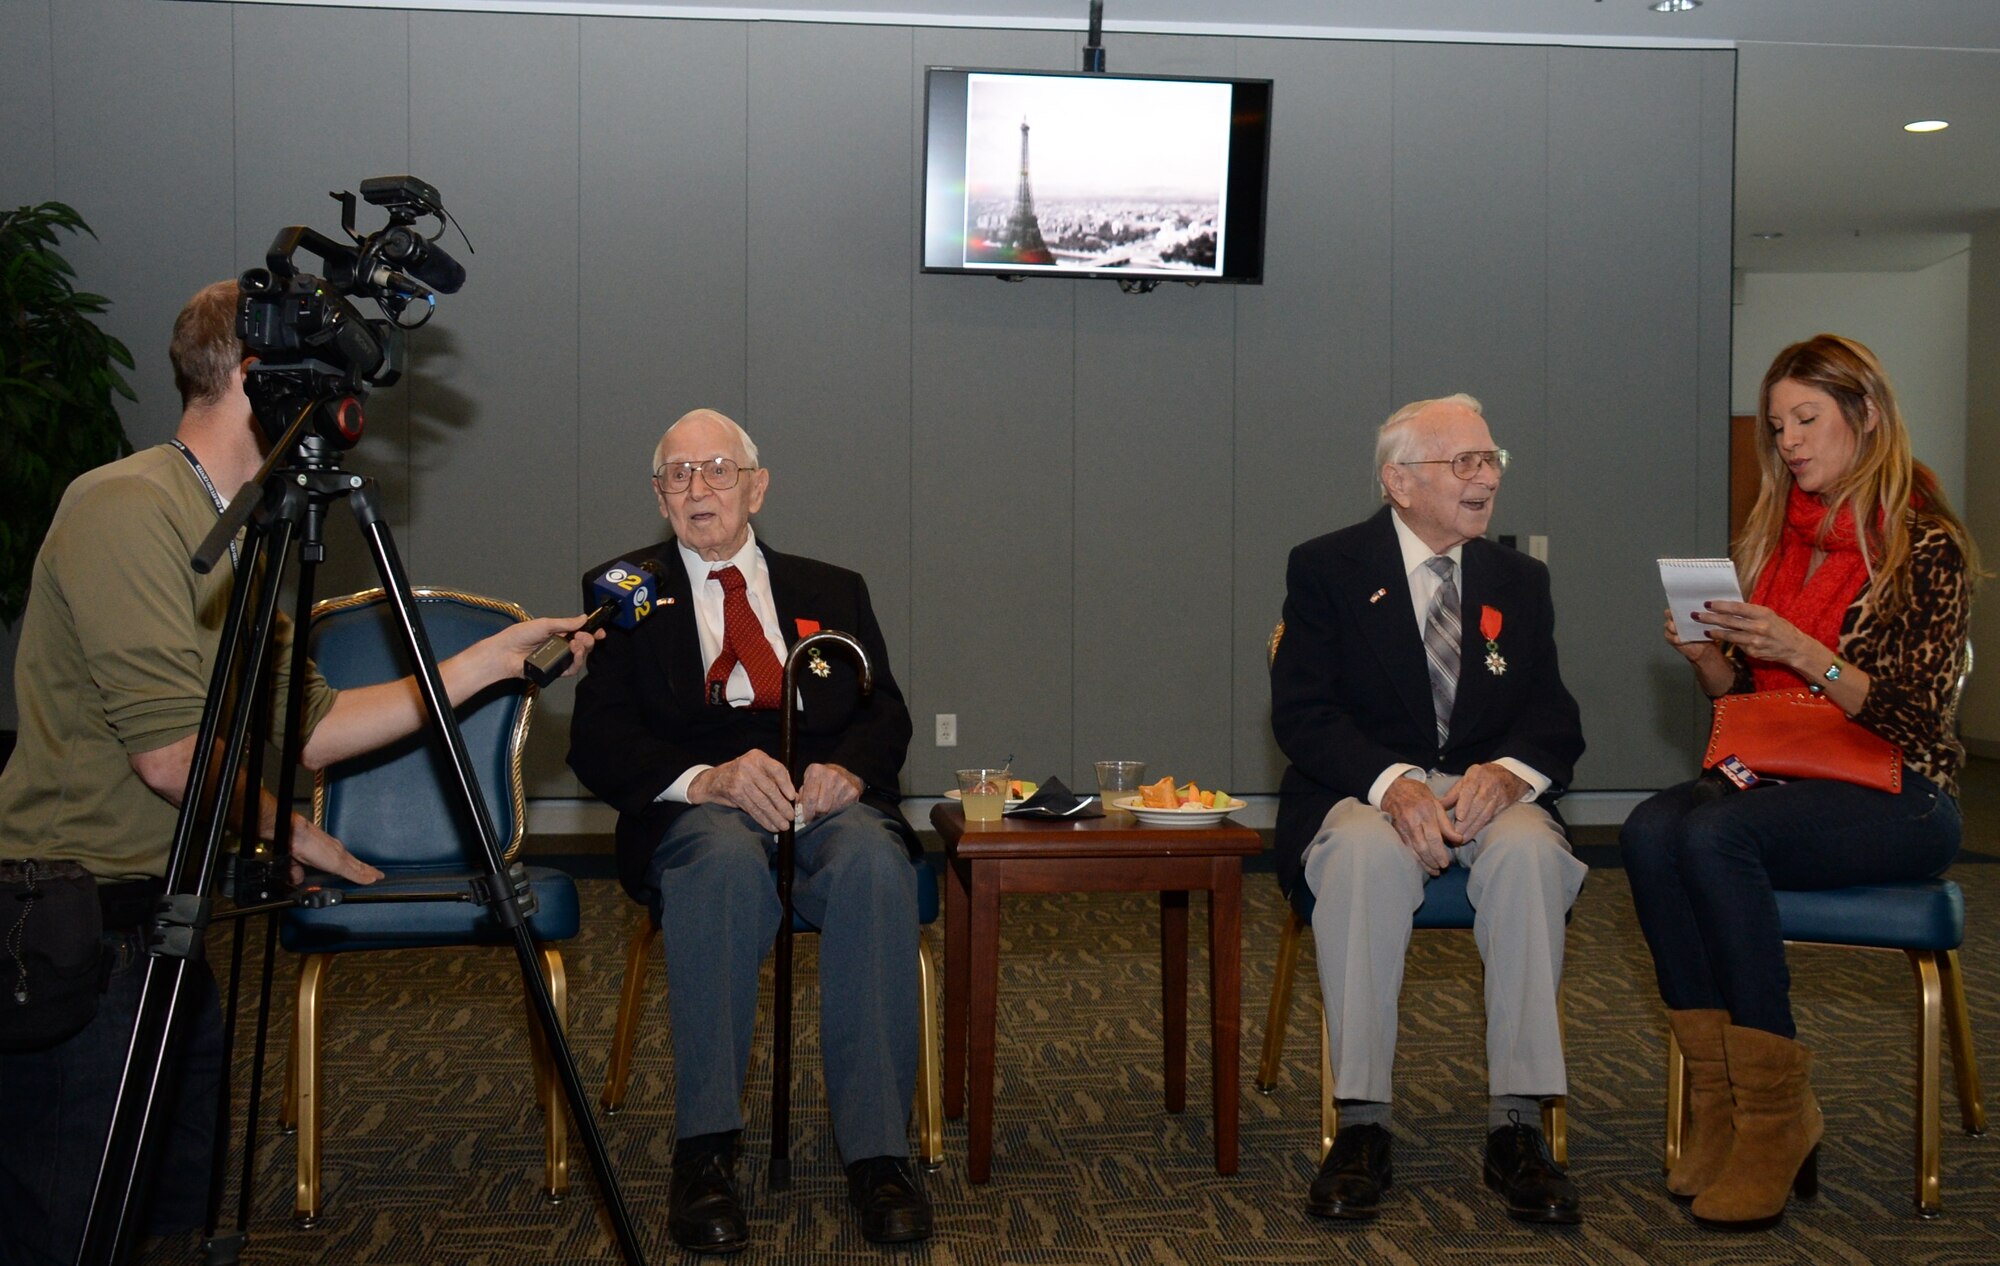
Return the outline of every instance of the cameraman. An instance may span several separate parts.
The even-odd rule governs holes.
[[[78,1250],[131,1035],[143,974],[144,925],[160,891],[233,582],[232,568],[197,575],[188,562],[227,501],[263,464],[265,440],[243,389],[248,349],[236,336],[237,282],[225,280],[197,292],[175,321],[169,352],[184,410],[174,440],[83,474],[67,489],[38,554],[15,665],[20,742],[0,779],[0,859],[78,862],[97,882],[111,971],[92,1020],[71,1038],[38,1050],[0,1054],[0,1263],[72,1262]],[[199,960],[177,1095],[169,1094],[157,1183],[143,1223],[155,1235],[198,1227],[204,1222],[216,1099],[222,1080],[220,1015],[213,976]],[[303,764],[315,770],[414,732],[424,719],[414,679],[335,692],[314,671],[306,687]],[[524,658],[548,637],[580,628],[579,618],[523,621],[439,665],[454,705],[496,681],[521,675]],[[297,813],[292,815],[293,880],[309,866],[365,884],[381,875]],[[293,630],[281,613],[271,655],[276,673],[272,734],[280,733]],[[258,830],[268,839],[275,830],[275,802],[266,794]],[[9,997],[0,994],[0,1053],[19,1043],[5,1042]],[[573,646],[579,669],[595,639],[580,635]],[[0,952],[0,981],[13,985],[15,964]]]

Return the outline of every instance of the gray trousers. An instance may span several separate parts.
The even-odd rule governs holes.
[[[1568,1093],[1557,1003],[1565,940],[1565,916],[1587,873],[1549,813],[1530,802],[1505,808],[1478,837],[1454,850],[1454,864],[1469,867],[1467,894],[1475,912],[1474,936],[1483,961],[1489,1094],[1543,1097]],[[1337,1094],[1341,1098],[1389,1103],[1406,953],[1428,876],[1382,812],[1353,797],[1332,807],[1305,855],[1305,878],[1315,898],[1313,929]],[[1441,796],[1458,778],[1436,774],[1428,784]]]
[[[859,803],[810,823],[795,836],[794,905],[801,916],[819,928],[822,1061],[836,1143],[845,1161],[908,1154],[907,1123],[913,1096],[919,1027],[918,909],[916,875],[905,845],[879,810]],[[770,866],[776,839],[736,809],[703,804],[678,817],[656,850],[649,873],[658,897],[675,1064],[677,1135],[687,1137],[743,1128],[742,1101],[756,1017],[760,965],[773,944],[782,911]]]

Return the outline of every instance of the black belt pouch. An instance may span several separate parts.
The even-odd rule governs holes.
[[[92,875],[73,861],[0,861],[0,1053],[17,1053],[45,1049],[65,1041],[83,1029],[97,1013],[108,958],[98,886]]]

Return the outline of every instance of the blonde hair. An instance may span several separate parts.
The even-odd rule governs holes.
[[[1756,450],[1761,476],[1758,498],[1732,551],[1733,560],[1747,590],[1752,590],[1776,555],[1785,527],[1793,476],[1778,448],[1770,417],[1771,391],[1786,379],[1825,392],[1835,403],[1857,442],[1853,463],[1847,472],[1819,494],[1828,510],[1821,530],[1823,536],[1843,508],[1852,507],[1859,549],[1869,576],[1865,599],[1880,610],[1893,611],[1909,598],[1910,510],[1943,526],[1963,556],[1969,578],[1980,575],[1973,541],[1945,498],[1933,472],[1913,459],[1908,432],[1893,390],[1875,355],[1860,342],[1833,334],[1819,334],[1783,349],[1767,370],[1760,389]],[[1867,427],[1872,408],[1875,426]]]

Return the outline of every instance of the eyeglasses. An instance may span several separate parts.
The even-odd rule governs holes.
[[[654,472],[653,479],[665,491],[675,493],[685,492],[690,486],[694,476],[698,471],[706,486],[713,491],[723,491],[736,486],[741,472],[759,469],[754,466],[740,466],[731,459],[719,457],[700,462],[686,461],[665,463]]]
[[[1491,465],[1496,473],[1504,472],[1509,462],[1509,452],[1504,449],[1488,450],[1470,450],[1459,453],[1448,459],[1433,459],[1421,461],[1408,461],[1397,463],[1402,465],[1447,464],[1452,468],[1452,473],[1462,480],[1469,480],[1475,477],[1482,465]]]

